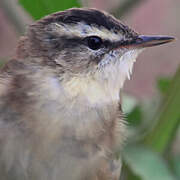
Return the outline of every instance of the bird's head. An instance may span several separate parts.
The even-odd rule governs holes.
[[[104,12],[94,9],[78,9],[75,8],[53,14],[44,18],[30,26],[28,34],[30,41],[32,55],[37,56],[44,57],[50,65],[54,64],[57,69],[61,69],[59,73],[67,74],[78,77],[84,77],[91,76],[98,79],[100,81],[109,81],[115,84],[119,84],[118,87],[121,88],[126,78],[130,76],[132,68],[137,56],[144,48],[169,42],[173,40],[173,37],[161,36],[146,36],[140,35],[121,23],[121,22],[110,15]]]

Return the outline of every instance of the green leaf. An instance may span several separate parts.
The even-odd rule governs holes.
[[[177,175],[178,179],[180,179],[180,154],[179,156],[174,158],[173,163],[176,175]]]
[[[164,153],[167,149],[171,143],[176,134],[177,131],[180,124],[180,68],[179,68],[176,73],[170,84],[170,86],[167,93],[163,100],[163,102],[161,106],[161,109],[158,109],[156,116],[156,122],[157,122],[155,126],[147,135],[144,139],[144,143],[152,148],[156,151],[162,153]]]
[[[69,8],[76,7],[80,7],[78,0],[19,0],[19,2],[24,8],[35,20],[39,19],[44,16],[50,14],[54,12],[61,11]]]
[[[124,179],[127,180],[141,180],[141,178],[133,173],[131,169],[130,169],[125,161],[123,161],[121,172],[121,177],[119,178],[122,179],[124,178],[120,178],[122,177],[126,177]]]
[[[140,125],[142,121],[142,112],[140,106],[136,106],[131,112],[127,114],[127,120],[129,123],[129,125],[136,126]]]
[[[157,153],[153,152],[146,148],[141,146],[127,146],[124,151],[123,156],[124,160],[131,170],[135,175],[140,177],[143,180],[175,180],[175,178],[170,171],[164,159]]]
[[[157,82],[157,86],[161,93],[163,94],[167,93],[168,90],[170,85],[171,79],[167,78],[159,78]]]

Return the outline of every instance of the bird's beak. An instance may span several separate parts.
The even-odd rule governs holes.
[[[174,37],[166,36],[151,36],[139,35],[137,38],[130,42],[128,42],[127,47],[132,48],[143,48],[155,46],[171,42],[172,41],[176,39]]]

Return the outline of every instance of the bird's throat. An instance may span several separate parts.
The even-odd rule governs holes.
[[[115,89],[109,88],[108,84],[105,81],[104,84],[103,84],[91,77],[79,78],[75,77],[77,78],[74,78],[70,81],[64,85],[65,90],[68,94],[70,98],[79,98],[85,100],[91,105],[103,103],[106,103],[119,100],[119,91]]]
[[[72,77],[68,82],[64,83],[63,87],[68,94],[70,98],[74,98],[76,97],[81,98],[85,98],[90,104],[109,103],[119,101],[119,94],[120,90],[123,86],[125,81],[127,78],[129,79],[132,72],[133,65],[138,55],[141,51],[139,50],[132,50],[128,51],[122,56],[117,60],[104,66],[104,67],[92,75],[80,76]]]

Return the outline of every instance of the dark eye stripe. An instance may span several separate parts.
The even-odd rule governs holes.
[[[75,48],[79,45],[84,45],[90,48],[90,49],[97,50],[101,48],[106,48],[110,49],[113,44],[111,41],[107,40],[102,40],[100,37],[96,36],[90,36],[83,38],[85,37],[72,37],[64,36],[58,37],[54,35],[47,35],[47,37],[46,41],[57,46],[61,46],[61,48],[63,44],[65,46],[64,48],[71,46],[71,48]]]

